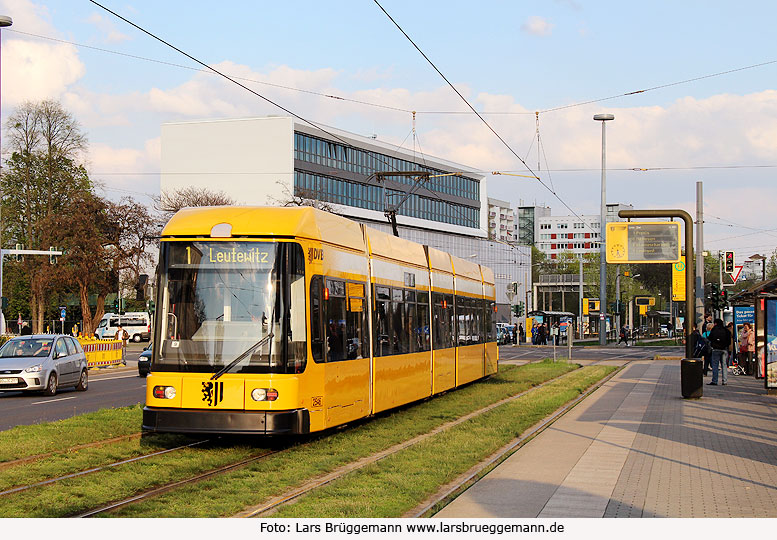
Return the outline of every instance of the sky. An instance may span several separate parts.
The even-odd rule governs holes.
[[[455,93],[372,0],[274,2],[124,1],[104,0],[103,5],[201,61],[234,77],[258,93],[308,120],[386,141],[482,170],[538,175],[542,180],[487,173],[488,195],[514,204],[548,204],[556,215],[583,214],[599,214],[601,170],[601,125],[591,117],[599,112],[616,115],[607,125],[607,199],[643,209],[683,208],[695,216],[696,181],[704,182],[705,250],[735,250],[737,265],[755,253],[771,253],[777,245],[777,181],[777,58],[772,21],[777,20],[777,3],[768,1],[590,2],[579,0],[534,1],[378,0],[385,9],[455,87],[505,141],[504,145]],[[57,99],[80,123],[89,140],[88,170],[106,196],[115,199],[128,195],[147,203],[159,191],[160,127],[164,122],[286,114],[261,98],[213,74],[202,72],[196,63],[87,0],[0,0],[0,14],[13,17],[13,26],[2,30],[0,104],[3,124],[25,100]],[[416,137],[412,136],[412,111],[416,111]]]

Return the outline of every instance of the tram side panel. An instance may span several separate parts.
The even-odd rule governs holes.
[[[373,256],[371,260],[372,269],[373,349],[373,412],[378,412],[399,406],[431,395],[432,357],[428,322],[430,305],[428,269]]]
[[[485,375],[490,375],[497,372],[498,360],[498,346],[496,340],[495,322],[494,321],[496,315],[495,292],[495,286],[491,284],[483,283],[484,293],[484,298],[483,303],[485,343],[484,342],[485,356]]]
[[[452,274],[431,270],[432,284],[433,316],[432,323],[433,353],[433,383],[432,392],[436,394],[450,389],[456,386],[456,355],[453,278]]]
[[[456,337],[458,341],[457,346],[457,385],[461,385],[483,377],[485,373],[485,355],[482,317],[483,313],[482,286],[480,282],[457,276],[455,277],[456,299]]]
[[[370,368],[367,297],[368,276],[366,253],[357,253],[330,245],[322,245],[322,259],[318,265],[310,265],[310,355],[309,370],[306,374],[305,395],[309,396],[308,403],[311,408],[311,427],[321,425],[321,429],[342,424],[368,415],[370,411]]]

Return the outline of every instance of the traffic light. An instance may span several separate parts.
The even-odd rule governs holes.
[[[518,306],[518,311],[517,316],[521,317],[524,313],[524,304],[523,302],[519,302]]]
[[[57,256],[52,253],[52,254],[49,255],[49,261],[51,265],[56,264],[57,260]],[[52,252],[57,251],[57,247],[50,247],[49,251]]]
[[[718,309],[723,309],[727,307],[728,303],[728,290],[724,289],[720,291],[718,296],[719,300],[718,305]]]
[[[148,300],[147,303],[147,310],[149,314],[153,315],[155,311],[155,304],[154,300]]]
[[[734,251],[725,251],[725,273],[734,273]]]
[[[19,254],[15,254],[13,258],[14,258],[15,261],[19,262],[23,261],[23,255]],[[23,250],[24,248],[23,244],[18,243],[14,246],[16,250]]]

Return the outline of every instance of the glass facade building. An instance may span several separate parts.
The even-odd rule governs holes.
[[[445,171],[401,158],[367,149],[358,148],[295,131],[294,136],[294,195],[342,205],[384,212],[387,205],[397,205],[407,196],[397,210],[399,215],[476,229],[480,228],[480,181],[465,175],[450,175],[453,171]],[[420,186],[416,186],[417,177],[389,176],[393,172],[410,172],[421,171],[431,174],[429,179]],[[379,172],[390,174],[381,181],[374,175]]]

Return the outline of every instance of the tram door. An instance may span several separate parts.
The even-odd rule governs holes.
[[[365,283],[353,282],[342,279],[326,278],[323,307],[324,337],[323,343],[326,360],[324,390],[327,425],[336,425],[367,415],[369,408],[369,340],[367,340]]]

